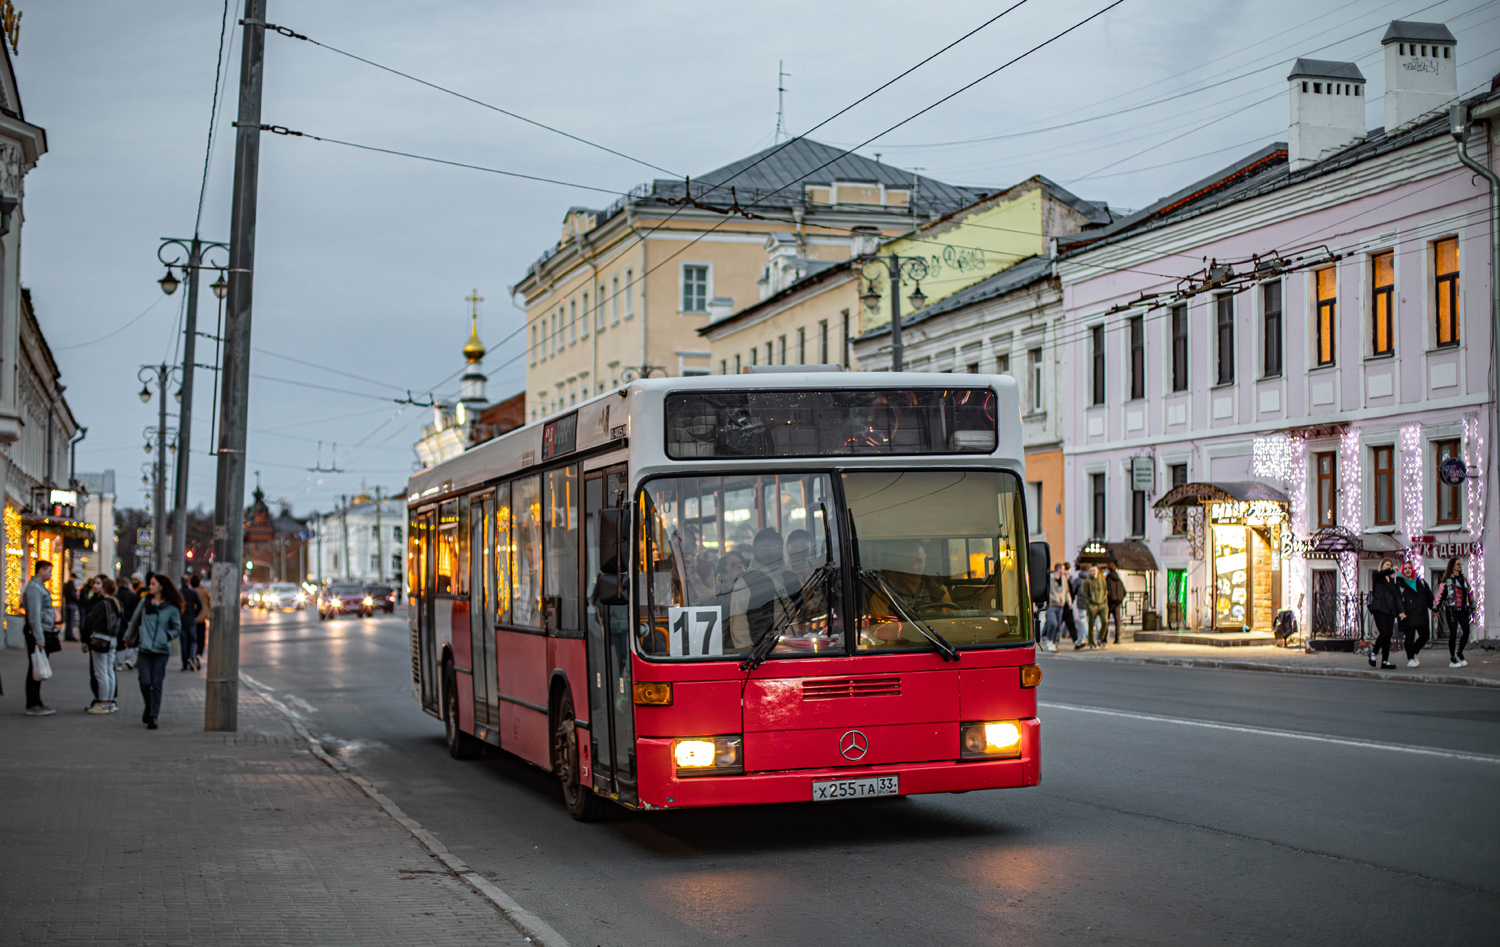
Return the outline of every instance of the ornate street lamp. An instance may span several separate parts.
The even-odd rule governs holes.
[[[164,293],[169,296],[174,294],[180,284],[180,282],[169,267],[164,276],[158,281],[161,288]]]

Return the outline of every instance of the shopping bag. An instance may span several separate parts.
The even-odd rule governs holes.
[[[40,682],[50,679],[53,672],[48,659],[43,649],[38,648],[31,651],[31,673],[34,680]]]

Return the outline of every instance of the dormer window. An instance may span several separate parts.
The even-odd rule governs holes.
[[[1322,83],[1316,82],[1314,84],[1314,93],[1318,94],[1322,94]]]
[[[1309,90],[1309,83],[1305,80],[1301,83],[1302,91],[1305,95]]]

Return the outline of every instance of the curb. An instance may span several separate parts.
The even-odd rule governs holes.
[[[388,815],[405,829],[437,860],[489,902],[514,927],[524,936],[527,942],[545,947],[569,947],[568,942],[546,922],[523,907],[506,893],[449,851],[445,846],[419,823],[405,814],[398,805],[382,793],[366,778],[356,772],[340,759],[328,753],[322,744],[305,726],[298,715],[275,696],[275,691],[242,674],[241,681],[282,715],[304,741],[313,755],[356,786]]]
[[[1158,657],[1104,656],[1087,659],[1128,664],[1253,671],[1344,678],[1458,686],[1500,688],[1500,680],[1482,678],[1396,672],[1391,673],[1347,668],[1301,667],[1193,656],[1173,657]]]

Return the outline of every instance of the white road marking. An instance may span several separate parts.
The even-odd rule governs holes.
[[[1133,719],[1159,723],[1197,727],[1258,735],[1420,755],[1432,756],[1467,761],[1500,764],[1500,756],[1457,752],[1409,745],[1353,739],[1251,726],[1226,724],[1206,721],[1121,711],[1071,704],[1038,701],[1038,707]]]

